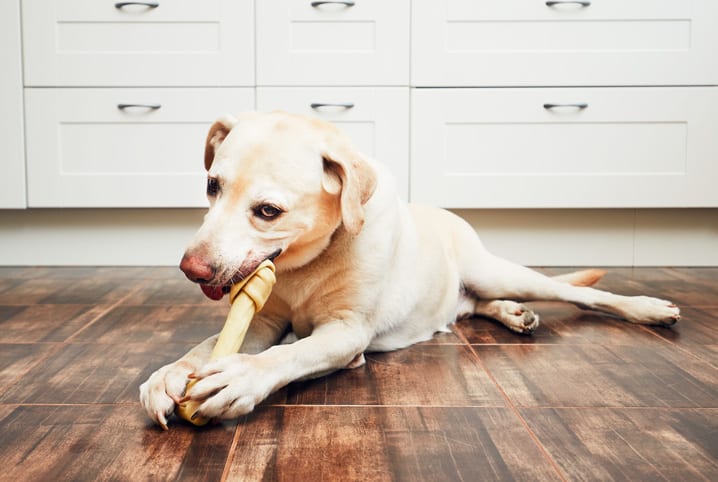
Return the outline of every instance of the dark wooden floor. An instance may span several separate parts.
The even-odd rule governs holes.
[[[466,320],[429,342],[399,352],[369,355],[367,366],[313,381],[293,384],[275,394],[248,417],[207,428],[194,428],[173,420],[168,433],[150,424],[138,402],[138,387],[154,369],[174,359],[222,326],[228,305],[207,301],[176,269],[165,268],[0,268],[0,481],[267,480],[410,480],[718,480],[718,269],[612,269],[599,287],[630,294],[648,294],[672,299],[683,308],[683,320],[674,328],[645,328],[559,304],[535,304],[543,323],[532,337],[516,335],[488,320]]]

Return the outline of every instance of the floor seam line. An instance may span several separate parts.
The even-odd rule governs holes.
[[[549,463],[562,481],[567,482],[569,481],[557,463],[535,433],[531,429],[517,407],[503,389],[496,379],[483,362],[480,357],[471,344],[468,344],[468,348],[480,366],[485,372],[504,399],[509,408],[514,414],[524,428],[527,433],[544,457]],[[458,335],[468,342],[462,332]]]

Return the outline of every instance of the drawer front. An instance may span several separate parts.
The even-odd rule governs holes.
[[[522,86],[641,85],[709,85],[718,83],[718,30],[714,27],[718,13],[718,2],[711,0],[601,0],[561,3],[538,0],[414,0],[412,6],[412,86]]]
[[[310,0],[263,0],[257,3],[257,85],[276,86],[336,85],[408,85],[409,73],[409,0],[357,0],[346,2],[314,2]]]
[[[23,28],[26,86],[251,86],[254,82],[254,57],[253,0],[209,0],[201,2],[182,0],[147,2],[157,4],[155,8],[131,4],[118,9],[119,2],[90,0],[68,0],[48,2],[44,0],[23,0]]]
[[[420,89],[412,94],[411,200],[457,208],[684,207],[718,207],[718,191],[714,188],[718,175],[718,144],[715,139],[718,122],[718,87],[665,88],[478,89]]]
[[[25,172],[23,132],[22,89],[22,76],[20,46],[20,11],[18,2],[1,2],[0,7],[0,57],[3,61],[4,72],[0,79],[0,209],[9,208],[24,208],[26,204],[25,183]]]
[[[249,110],[254,108],[254,89],[248,88],[183,89],[172,88],[162,89],[29,89],[25,89],[28,190],[29,207],[198,207],[207,205],[204,193],[204,142],[211,123],[222,113]],[[120,109],[118,104],[136,104],[140,106]]]
[[[404,199],[408,199],[409,157],[409,89],[405,87],[361,88],[338,87],[332,88],[299,88],[259,87],[257,91],[257,108],[261,111],[269,111],[278,109],[321,118],[337,125],[347,134],[362,152],[386,164],[394,175],[399,193]]]

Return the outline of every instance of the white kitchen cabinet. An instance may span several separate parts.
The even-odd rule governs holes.
[[[134,2],[83,0],[48,1],[44,0],[23,0],[22,4],[25,86],[252,86],[254,82],[254,2],[250,0],[207,0],[200,2],[185,0]]]
[[[258,87],[257,92],[257,109],[263,111],[282,110],[317,117],[338,125],[352,140],[360,151],[386,164],[394,175],[399,193],[404,199],[408,199],[409,154],[409,87],[383,87],[379,88],[363,87],[312,87],[300,88]]]
[[[590,1],[498,0],[412,0],[412,86],[574,86],[679,85],[715,85],[718,81],[718,3],[714,0],[596,0]]]
[[[0,4],[0,58],[3,62],[3,74],[0,79],[0,208],[24,208],[26,204],[25,185],[25,173],[23,129],[22,92],[22,80],[20,38],[20,16],[19,3],[15,1],[5,1]]]
[[[455,89],[418,89],[412,92],[411,199],[415,201],[456,208],[482,207],[487,208],[691,207],[718,206],[718,191],[714,188],[718,175],[718,145],[716,138],[718,119],[718,87],[677,87],[615,88]]]
[[[289,86],[336,85],[347,86],[370,85],[409,85],[409,44],[410,0],[394,0],[390,2],[377,0],[323,1],[301,0],[263,0],[257,2],[257,84],[263,86]]]
[[[221,113],[251,110],[254,105],[254,88],[211,88],[115,89],[49,88],[45,89],[26,89],[28,202],[29,207],[205,207],[204,139],[211,124]]]

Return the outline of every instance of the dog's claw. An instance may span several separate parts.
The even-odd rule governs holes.
[[[157,421],[164,431],[168,431],[168,427],[166,418],[164,413],[160,411],[159,410],[156,414]]]

